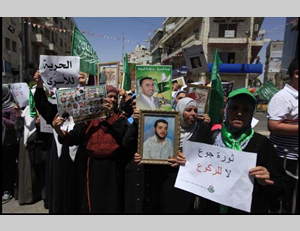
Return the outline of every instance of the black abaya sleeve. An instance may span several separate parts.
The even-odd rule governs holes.
[[[47,123],[52,125],[52,122],[54,118],[58,111],[57,109],[57,105],[53,104],[50,103],[47,99],[47,97],[43,88],[36,88],[36,90],[34,96],[34,100],[38,111],[46,121]]]

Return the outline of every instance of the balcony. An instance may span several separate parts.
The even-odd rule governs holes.
[[[181,43],[181,47],[184,47],[193,42],[198,40],[199,42],[200,38],[200,33],[194,33],[194,34],[185,40]]]
[[[48,49],[47,47],[46,50],[51,51],[49,52],[53,52],[52,53],[57,55],[58,54],[58,50],[56,46],[52,43],[49,43]]]
[[[31,37],[31,42],[37,46],[40,47],[49,47],[49,43],[48,39],[41,34],[32,34]]]
[[[192,17],[188,17],[186,18],[181,18],[176,24],[173,30],[172,30],[165,35],[163,36],[162,41],[163,44],[175,34],[186,24],[192,19]]]
[[[209,38],[208,41],[209,44],[247,44],[248,40],[247,38],[227,38],[221,37],[223,38]]]

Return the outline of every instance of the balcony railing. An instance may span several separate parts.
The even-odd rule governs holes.
[[[40,47],[48,47],[49,45],[49,40],[41,34],[32,34],[31,37],[31,42]]]

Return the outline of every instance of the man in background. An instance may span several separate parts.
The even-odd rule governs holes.
[[[298,60],[293,60],[289,66],[288,72],[291,79],[291,84],[285,84],[285,87],[274,95],[269,102],[267,111],[268,125],[270,133],[270,140],[275,145],[277,153],[286,170],[294,175],[298,174],[298,152]],[[282,209],[282,213],[291,213],[292,209],[294,191],[297,183],[298,183],[296,179],[290,177],[286,190],[286,195],[283,199]],[[298,204],[295,212],[298,213]],[[298,200],[298,194],[297,196],[297,202]]]

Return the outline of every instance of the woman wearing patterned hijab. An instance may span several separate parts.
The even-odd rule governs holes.
[[[79,145],[78,151],[76,155],[80,158],[86,159],[82,177],[84,176],[82,213],[105,214],[119,214],[123,211],[121,194],[122,188],[122,170],[121,166],[122,140],[124,134],[128,127],[127,119],[122,112],[118,110],[117,99],[118,101],[118,90],[112,86],[106,86],[106,97],[104,100],[103,106],[107,112],[107,118],[97,118],[79,123],[76,123],[72,131],[68,131],[62,130],[60,126],[64,123],[64,119],[57,114],[52,124],[59,136],[59,142],[68,146]]]

